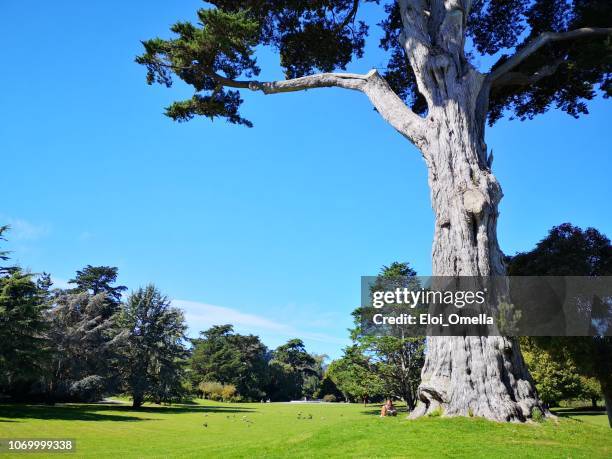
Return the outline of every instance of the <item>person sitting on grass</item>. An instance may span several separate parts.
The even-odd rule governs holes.
[[[388,399],[381,409],[381,413],[380,415],[381,417],[390,416],[395,416],[397,415],[397,411],[391,399]]]

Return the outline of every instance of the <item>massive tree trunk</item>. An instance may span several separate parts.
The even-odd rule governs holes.
[[[428,165],[432,204],[435,214],[435,230],[432,258],[433,276],[484,276],[505,274],[502,254],[498,246],[496,231],[499,202],[502,196],[501,188],[491,172],[480,123],[476,116],[476,106],[481,78],[474,73],[459,83],[454,80],[443,82],[444,95],[442,104],[433,108],[428,115],[431,125],[423,148]],[[524,363],[516,340],[499,336],[469,337],[428,337],[428,348],[419,391],[419,405],[411,416],[416,417],[441,408],[445,415],[474,415],[502,421],[523,420],[531,416],[532,409],[539,406],[532,381]]]
[[[481,122],[477,119],[476,108],[481,79],[473,72],[459,82],[453,78],[443,82],[439,89],[442,103],[431,108],[428,116],[430,127],[422,149],[428,165],[432,204],[435,214],[435,230],[432,258],[433,276],[484,276],[505,274],[502,254],[498,246],[496,231],[499,202],[502,196],[501,188],[491,172],[481,128]],[[427,352],[419,393],[420,404],[411,416],[416,417],[441,408],[445,415],[473,415],[501,421],[524,420],[530,416],[533,409],[540,406],[529,374],[524,363],[516,340],[498,336],[429,337]]]
[[[496,231],[501,189],[491,170],[492,157],[488,155],[484,137],[488,84],[487,79],[466,62],[463,52],[463,32],[464,20],[460,10],[442,6],[438,13],[441,19],[437,31],[418,26],[420,18],[408,4],[402,11],[402,18],[407,25],[404,46],[416,78],[419,89],[427,101],[428,109],[422,136],[415,142],[422,152],[428,167],[431,200],[435,215],[435,231],[432,255],[433,276],[492,276],[505,274],[503,257],[498,245]],[[473,415],[501,421],[522,421],[531,416],[533,408],[541,409],[532,380],[525,365],[516,340],[499,336],[435,337],[428,337],[427,353],[418,395],[420,403],[410,416],[418,417],[440,408],[444,415]]]

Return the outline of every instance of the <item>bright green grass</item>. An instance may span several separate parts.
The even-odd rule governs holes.
[[[601,409],[583,408],[572,409],[570,408],[554,408],[553,411],[556,415],[565,417],[583,422],[601,426],[604,427],[609,427],[609,422],[605,410]]]
[[[356,457],[388,456],[399,457],[495,457],[569,457],[612,458],[612,429],[596,423],[567,418],[530,425],[496,423],[474,418],[426,418],[409,422],[403,413],[395,418],[378,418],[378,407],[341,404],[228,404],[205,402],[200,404],[167,407],[147,406],[138,411],[131,411],[128,406],[113,405],[79,404],[50,407],[38,406],[0,405],[0,437],[36,437],[40,438],[71,437],[77,440],[77,453],[68,457],[111,457],[117,459],[129,457]],[[33,457],[46,457],[39,453]],[[24,454],[12,455],[23,458]]]

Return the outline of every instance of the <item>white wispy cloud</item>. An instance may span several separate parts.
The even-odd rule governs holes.
[[[294,337],[327,343],[340,344],[346,344],[346,340],[338,337],[316,331],[304,330],[291,324],[278,321],[259,315],[243,312],[233,308],[186,300],[174,299],[171,303],[184,311],[187,322],[192,331],[200,331],[213,325],[230,324],[249,333],[257,334],[272,335],[288,338]]]
[[[187,320],[197,321],[197,323],[209,326],[229,323],[238,326],[251,326],[270,331],[287,331],[287,326],[269,319],[255,315],[241,312],[235,309],[203,303],[184,300],[172,300],[173,305],[180,308],[185,311]]]

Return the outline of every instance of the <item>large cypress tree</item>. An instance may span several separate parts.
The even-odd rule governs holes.
[[[273,94],[334,86],[364,93],[382,117],[403,136],[420,149],[428,169],[435,223],[432,266],[434,276],[482,276],[506,274],[503,258],[497,239],[498,206],[503,194],[492,170],[492,156],[485,142],[485,126],[511,111],[518,119],[530,118],[555,106],[573,116],[587,113],[586,103],[599,91],[610,94],[612,4],[607,0],[370,0],[384,8],[382,48],[389,53],[387,69],[381,73],[374,69],[365,74],[335,73],[363,54],[369,26],[361,20],[360,7],[369,0],[211,0],[210,7],[197,11],[198,23],[181,22],[172,26],[173,38],[147,40],[137,62],[148,67],[147,80],[170,86],[175,77],[194,87],[193,98],[173,103],[166,114],[179,122],[200,115],[252,126],[239,112],[242,90]],[[503,337],[430,337],[419,393],[420,402],[414,413],[415,417],[440,408],[447,414],[475,415],[500,420],[524,420],[540,405],[516,341]],[[260,82],[255,50],[264,45],[277,52],[286,80]],[[500,57],[490,69],[477,69],[475,62],[478,55],[496,55]],[[466,50],[467,40],[474,45]]]

